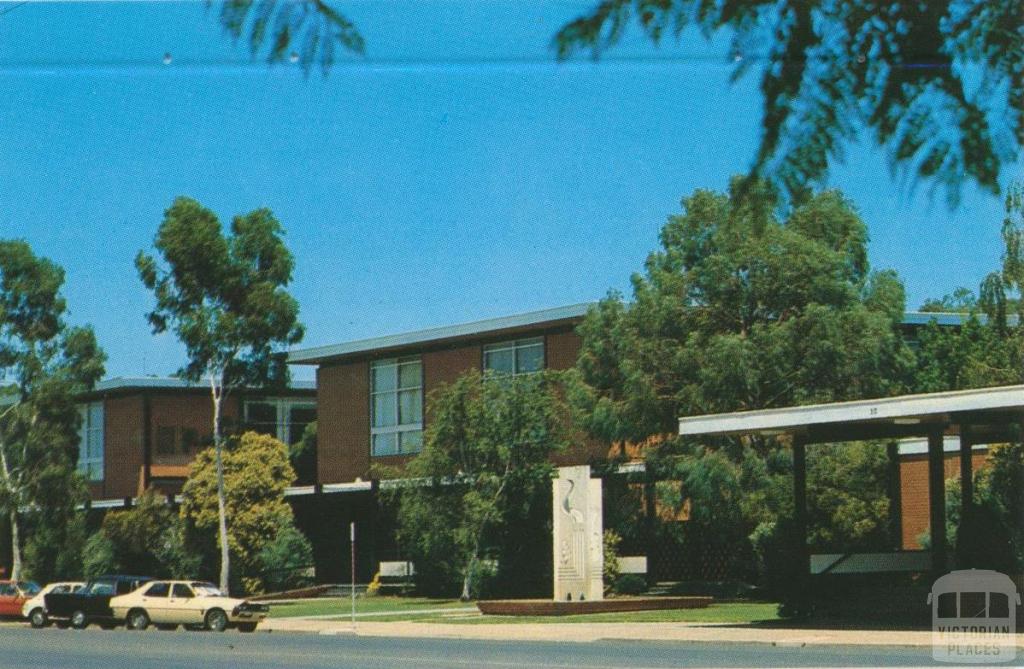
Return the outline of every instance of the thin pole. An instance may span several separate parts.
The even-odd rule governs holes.
[[[356,568],[355,521],[349,523],[350,524],[351,576],[350,590],[351,598],[351,621],[353,629],[355,629],[356,601],[355,589],[356,575]]]

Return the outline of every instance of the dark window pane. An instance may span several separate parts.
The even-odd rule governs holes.
[[[957,593],[943,593],[938,596],[937,616],[940,618],[957,618],[957,603],[956,601]]]
[[[316,420],[316,409],[313,407],[292,407],[290,410],[290,429],[289,442],[293,444],[301,440],[303,434],[307,426],[311,423]]]
[[[156,432],[156,453],[159,455],[171,455],[175,453],[176,435],[177,429],[174,427],[158,426]]]
[[[413,430],[400,433],[400,450],[402,454],[411,453],[419,453],[422,449],[422,430]]]
[[[986,617],[986,593],[982,592],[962,592],[960,595],[960,618],[982,618]]]
[[[247,405],[247,419],[249,423],[258,424],[276,424],[277,420],[277,409],[275,405],[271,403],[261,402],[249,402]]]
[[[152,584],[145,593],[145,597],[167,597],[169,592],[169,584],[164,582],[159,582]]]
[[[198,449],[199,441],[198,430],[191,428],[183,428],[182,432],[181,447],[181,452],[184,454],[190,454],[195,453]]]
[[[990,599],[989,606],[989,617],[994,618],[1009,618],[1010,614],[1009,599],[1007,595],[1003,593],[994,592],[989,594]]]
[[[173,587],[172,596],[176,598],[190,598],[194,597],[194,593],[187,585],[183,584],[174,584]]]
[[[519,348],[517,351],[517,373],[526,373],[539,371],[543,369],[544,359],[544,351],[542,343]]]
[[[484,369],[502,373],[514,373],[515,355],[514,350],[510,348],[500,350],[486,351],[484,357]]]

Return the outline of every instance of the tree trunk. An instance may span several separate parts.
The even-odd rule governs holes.
[[[222,389],[218,389],[211,374],[211,392],[213,399],[214,418],[213,422],[217,487],[218,513],[218,536],[221,553],[220,588],[226,595],[229,591],[230,560],[226,516],[226,505],[224,483],[222,451],[223,441],[221,433],[220,416],[222,393]]]
[[[471,589],[473,568],[476,559],[474,555],[470,560],[465,570],[463,584],[462,592],[459,599],[464,602],[471,600]]]
[[[12,568],[10,578],[12,580],[20,580],[21,576],[22,566],[20,540],[17,512],[16,508],[10,511],[11,538],[12,560]]]

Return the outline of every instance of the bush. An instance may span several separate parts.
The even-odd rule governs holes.
[[[614,586],[620,575],[620,566],[617,554],[617,550],[622,541],[622,537],[616,532],[610,529],[605,529],[603,535],[603,579],[604,587],[606,592]]]
[[[647,585],[644,578],[636,574],[623,574],[614,582],[614,590],[617,595],[637,595],[641,594],[647,590]]]
[[[250,584],[257,588],[272,592],[278,592],[310,586],[313,580],[309,573],[313,562],[312,547],[307,538],[295,526],[288,526],[281,529],[273,540],[262,548],[259,555],[259,562],[263,569],[262,582]]]
[[[83,578],[91,579],[101,575],[118,571],[118,566],[115,557],[115,549],[113,544],[101,530],[90,536],[86,542],[83,552]]]

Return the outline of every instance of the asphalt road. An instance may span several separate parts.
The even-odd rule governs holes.
[[[605,669],[628,667],[632,669],[662,669],[672,667],[845,667],[926,666],[933,665],[927,648],[859,647],[820,647],[780,648],[761,644],[757,645],[608,641],[589,643],[511,642],[432,639],[404,639],[276,633],[243,634],[231,631],[225,633],[100,630],[33,629],[6,626],[0,630],[0,669],[288,669],[386,669],[409,667],[419,669]]]

